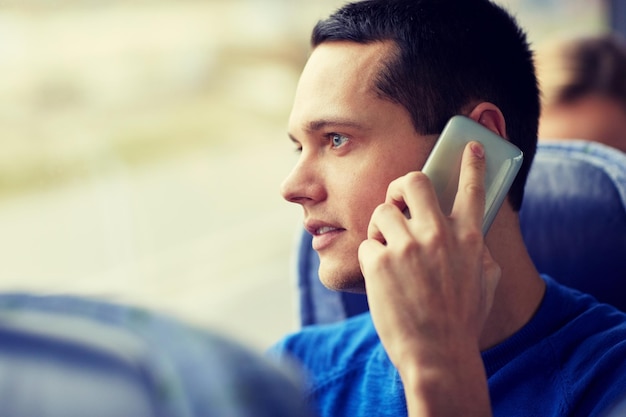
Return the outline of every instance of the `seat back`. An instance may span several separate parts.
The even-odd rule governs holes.
[[[38,417],[78,417],[94,415],[105,417],[133,416],[138,417],[248,416],[273,417],[307,416],[309,412],[303,404],[301,388],[292,374],[237,343],[215,333],[190,327],[167,317],[134,307],[113,304],[98,300],[64,296],[39,296],[24,294],[0,294],[0,400],[2,415]]]
[[[626,312],[626,154],[598,143],[578,140],[541,141],[527,181],[523,206],[520,212],[521,229],[531,257],[540,273],[549,275],[557,281],[595,296],[598,300],[612,304]],[[304,230],[298,244],[296,277],[299,291],[300,325],[335,322],[368,310],[366,295],[335,292],[323,287],[318,277],[319,258],[311,246],[311,236]]]
[[[626,312],[626,154],[617,150],[595,142],[579,141],[542,142],[530,173],[524,201],[520,216],[521,228],[531,257],[540,272],[549,275],[564,284],[595,296],[599,300],[613,305]]]

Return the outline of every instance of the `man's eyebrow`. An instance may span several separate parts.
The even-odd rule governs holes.
[[[310,133],[315,132],[330,127],[343,127],[354,128],[362,130],[366,130],[366,127],[360,123],[350,119],[320,119],[309,122],[305,127],[305,130]]]
[[[360,123],[351,119],[319,119],[306,123],[304,127],[304,131],[309,134],[315,133],[321,130],[330,129],[335,129],[346,128],[357,129],[363,131],[369,130],[370,128]],[[292,142],[299,144],[299,140],[295,136],[288,132],[288,136]]]

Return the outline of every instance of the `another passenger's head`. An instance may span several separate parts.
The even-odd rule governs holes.
[[[524,152],[525,163],[509,195],[513,208],[520,208],[527,171],[535,153],[539,112],[539,96],[531,52],[524,33],[510,15],[500,7],[487,0],[366,0],[345,5],[327,19],[319,22],[313,30],[311,41],[314,48],[322,43],[342,40],[360,43],[391,41],[397,46],[395,52],[386,58],[377,78],[375,88],[379,95],[408,109],[418,134],[439,134],[451,116],[468,112],[479,102],[491,102],[501,110],[506,121],[507,138]]]
[[[626,151],[626,40],[614,34],[601,34],[557,39],[549,42],[539,49],[537,55],[537,70],[542,92],[542,113],[540,121],[540,139],[579,139],[595,141]]]

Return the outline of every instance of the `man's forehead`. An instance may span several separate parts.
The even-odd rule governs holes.
[[[315,118],[326,118],[327,114],[335,114],[345,112],[352,113],[358,108],[372,104],[380,99],[374,86],[383,61],[388,55],[390,48],[389,44],[379,42],[368,44],[362,44],[344,41],[334,41],[321,44],[313,51],[302,73],[296,92],[291,115],[294,122],[301,123],[306,119]]]
[[[347,41],[324,42],[313,50],[302,73],[300,81],[300,85],[333,83],[339,85],[349,85],[353,88],[372,88],[374,80],[379,73],[386,59],[392,50],[393,44],[389,42],[377,42],[364,44]]]

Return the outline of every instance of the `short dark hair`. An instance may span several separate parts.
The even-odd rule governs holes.
[[[570,103],[574,102],[581,98],[591,95],[597,95],[615,100],[626,110],[626,38],[616,33],[602,33],[598,34],[554,39],[538,51],[538,63],[539,77],[545,106]]]
[[[500,108],[505,118],[508,139],[524,152],[524,163],[509,193],[509,199],[514,209],[519,210],[522,202],[526,177],[536,150],[538,121],[540,112],[539,93],[531,51],[525,34],[511,15],[501,7],[487,0],[365,0],[346,4],[326,19],[318,22],[312,32],[311,43],[313,48],[327,41],[350,41],[361,43],[392,41],[397,45],[397,50],[384,65],[374,87],[380,96],[404,106],[410,114],[416,131],[421,134],[435,134],[441,132],[449,118],[482,101],[491,102]]]

